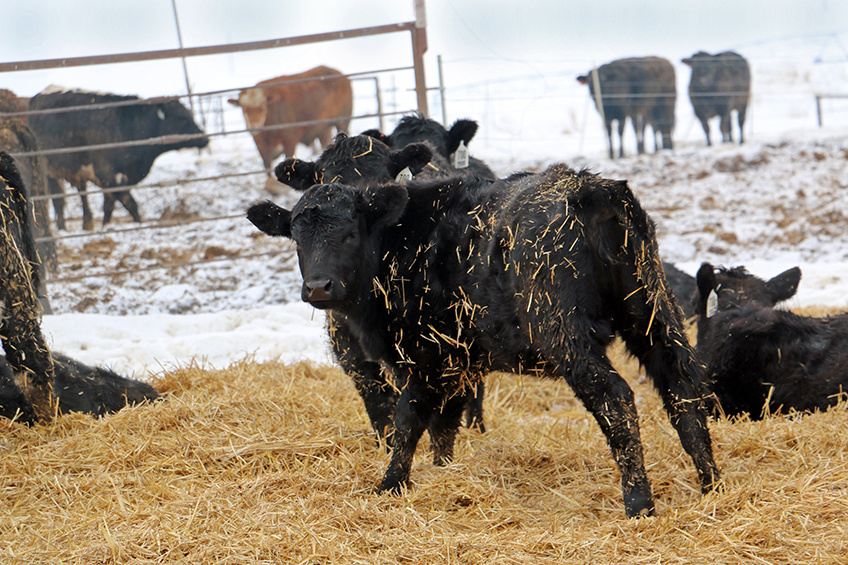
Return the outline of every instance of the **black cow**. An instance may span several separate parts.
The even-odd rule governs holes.
[[[381,140],[393,149],[401,149],[413,143],[424,142],[428,144],[435,155],[442,157],[448,165],[443,170],[437,171],[432,176],[436,177],[463,171],[455,166],[454,157],[462,142],[466,148],[477,132],[478,126],[476,121],[465,119],[456,120],[449,130],[434,120],[417,115],[410,115],[402,118],[389,136],[375,129],[365,131],[361,135],[369,135]],[[469,155],[466,171],[481,178],[494,180],[497,178],[494,172],[482,161]]]
[[[8,153],[0,150],[0,336],[8,363],[12,369],[14,382],[33,409],[35,417],[40,421],[49,422],[53,417],[52,383],[54,375],[52,359],[40,328],[41,312],[35,290],[41,286],[39,262],[32,231],[32,212],[23,181],[14,161]]]
[[[671,136],[675,123],[676,82],[674,69],[669,61],[658,57],[643,57],[616,60],[600,66],[586,75],[577,77],[578,82],[588,85],[591,96],[604,119],[608,138],[610,159],[614,158],[612,122],[617,120],[619,140],[619,157],[623,157],[623,135],[626,118],[630,116],[636,137],[638,154],[645,152],[644,133],[646,126],[650,125],[654,133],[656,151],[660,149],[656,134],[660,134],[663,149],[674,149]],[[596,92],[596,78],[600,91],[600,108]]]
[[[37,152],[39,148],[36,138],[24,118],[15,116],[9,117],[5,114],[15,113],[26,109],[26,100],[22,100],[9,90],[0,89],[0,147],[12,155]],[[31,199],[33,212],[32,225],[38,257],[37,263],[39,284],[35,289],[44,313],[52,313],[45,284],[48,267],[56,268],[57,260],[56,246],[49,225],[49,214],[46,200],[39,200],[33,203]],[[46,159],[41,154],[15,157],[16,165],[27,193],[25,197],[30,200],[32,196],[48,195]]]
[[[791,312],[773,309],[776,304],[792,297],[797,290],[802,273],[796,266],[765,282],[740,266],[732,269],[716,268],[704,262],[697,273],[698,293],[698,326],[697,349],[707,368],[707,378],[718,402],[713,408],[716,413],[734,416],[746,413],[754,420],[761,419],[766,410],[771,414],[825,409],[848,396],[848,313],[822,318],[800,316]]]
[[[125,406],[156,400],[160,397],[154,388],[147,383],[123,377],[105,368],[89,366],[62,354],[53,353],[54,373],[53,389],[59,413],[80,412],[98,417],[119,411]],[[32,407],[14,384],[12,376],[12,369],[4,356],[0,356],[0,416],[31,425],[36,421]]]
[[[405,168],[417,178],[438,178],[450,169],[446,159],[432,155],[432,145],[413,144],[394,151],[378,139],[379,132],[373,130],[371,134],[351,137],[340,133],[315,163],[293,158],[278,164],[274,171],[278,180],[300,191],[304,191],[325,179],[364,186],[373,182],[386,182],[396,178]],[[363,401],[370,420],[379,438],[391,445],[391,432],[397,395],[393,384],[388,381],[378,362],[369,360],[352,334],[341,312],[328,313],[328,329],[335,358],[353,381]],[[483,417],[483,382],[467,405],[466,426],[485,430]]]
[[[94,224],[85,190],[86,182],[91,182],[104,189],[135,185],[147,176],[156,158],[164,152],[189,147],[205,147],[209,142],[194,121],[190,111],[176,100],[161,102],[143,100],[136,96],[127,96],[51,87],[30,99],[30,110],[69,109],[65,112],[36,114],[29,116],[29,122],[43,149],[68,148],[116,143],[170,136],[178,136],[156,145],[144,145],[48,155],[48,167],[52,192],[61,192],[56,179],[65,179],[81,192],[84,230],[93,230]],[[104,193],[103,224],[110,222],[116,199],[121,202],[136,222],[142,221],[137,204],[128,189]],[[64,201],[60,198],[54,200],[58,228],[64,229]],[[71,108],[99,104],[128,102],[132,104],[89,110],[71,110]]]
[[[463,408],[475,385],[487,372],[500,371],[565,379],[597,421],[606,436],[621,474],[626,516],[648,515],[655,511],[644,463],[633,391],[610,364],[605,351],[617,333],[654,380],[683,445],[696,466],[703,492],[713,489],[720,479],[714,462],[702,394],[702,368],[689,345],[676,309],[669,299],[656,248],[654,226],[624,181],[611,181],[557,164],[540,174],[522,174],[494,182],[468,176],[408,184],[366,183],[366,187],[324,183],[308,189],[291,212],[267,201],[250,207],[247,217],[265,233],[295,240],[303,279],[302,298],[313,306],[343,315],[351,334],[369,360],[384,364],[401,390],[395,413],[392,457],[380,490],[395,492],[408,483],[415,448],[425,429],[430,432],[435,464],[450,462]]]
[[[732,142],[731,111],[737,111],[740,144],[744,142],[744,134],[743,129],[747,107],[750,97],[750,70],[747,60],[737,53],[730,51],[712,55],[701,51],[681,61],[692,68],[692,72],[689,87],[689,96],[695,113],[701,123],[706,135],[707,145],[711,145],[709,119],[716,116],[720,116],[720,128],[723,142]]]

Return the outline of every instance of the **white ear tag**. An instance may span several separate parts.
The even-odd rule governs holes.
[[[706,314],[707,318],[711,318],[717,313],[718,307],[718,299],[717,294],[713,288],[708,296],[706,308]]]
[[[160,120],[164,120],[165,119],[165,115],[162,109],[160,108],[161,109],[157,109],[157,116]]]
[[[400,171],[396,177],[395,181],[399,184],[404,185],[408,183],[414,177],[409,167],[406,167]]]
[[[460,141],[459,147],[457,149],[454,154],[454,167],[458,169],[467,168],[469,163],[468,152],[467,148],[465,145],[464,141]]]

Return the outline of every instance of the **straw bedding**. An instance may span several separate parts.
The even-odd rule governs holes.
[[[627,521],[620,496],[619,478],[601,432],[564,383],[492,374],[486,393],[487,432],[460,431],[455,462],[444,469],[432,466],[425,434],[412,469],[412,488],[400,496],[375,495],[389,456],[375,441],[361,402],[348,378],[337,368],[303,363],[291,366],[246,360],[220,371],[192,365],[157,374],[154,385],[167,399],[157,404],[130,408],[99,420],[77,415],[63,416],[50,425],[30,427],[0,422],[0,563],[234,563],[415,563],[845,563],[848,547],[848,404],[813,415],[711,423],[715,453],[727,485],[724,492],[701,496],[693,469],[656,397],[634,363],[615,349],[612,358],[636,391],[649,474],[657,501],[657,517]]]

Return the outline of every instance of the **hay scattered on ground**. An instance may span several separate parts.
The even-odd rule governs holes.
[[[722,493],[701,496],[694,471],[650,386],[639,376],[636,364],[616,354],[617,363],[637,392],[648,471],[657,501],[657,517],[638,520],[625,519],[618,476],[601,432],[565,384],[494,374],[488,382],[486,401],[487,434],[463,430],[458,439],[456,462],[443,469],[432,466],[426,436],[419,447],[412,473],[413,487],[400,497],[375,494],[389,455],[376,443],[353,385],[339,369],[305,364],[291,366],[245,361],[220,371],[191,366],[161,374],[155,385],[168,399],[154,405],[131,408],[99,420],[77,415],[60,417],[53,425],[32,427],[0,422],[0,563],[28,563],[222,563],[401,563],[420,564],[465,563],[844,563],[848,548],[848,407],[844,403],[826,413],[711,424],[714,448],[728,488]]]

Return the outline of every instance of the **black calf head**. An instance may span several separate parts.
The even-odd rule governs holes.
[[[766,281],[751,274],[743,267],[736,267],[731,269],[715,268],[710,263],[703,263],[697,274],[698,298],[697,305],[698,315],[702,318],[710,318],[719,312],[739,308],[746,305],[755,305],[769,308],[792,297],[796,293],[802,273],[798,267],[794,267]]]
[[[340,182],[361,187],[376,181],[393,181],[405,168],[409,168],[412,175],[416,174],[424,168],[433,156],[431,150],[423,144],[413,144],[396,151],[391,149],[378,139],[369,135],[362,135],[350,137],[345,134],[339,134],[331,145],[327,147],[317,161],[311,162],[295,159],[288,159],[277,165],[274,171],[278,180],[300,191],[304,191],[316,184],[335,183]]]
[[[449,130],[436,121],[416,115],[403,117],[389,137],[383,136],[390,147],[401,148],[416,142],[429,142],[436,151],[445,158],[449,158],[457,149],[462,141],[467,146],[477,132],[478,125],[475,121],[467,119],[456,120]]]
[[[387,184],[365,189],[361,189],[339,184],[320,184],[307,190],[290,212],[268,201],[251,206],[248,211],[248,219],[266,234],[290,238],[296,242],[299,264],[303,280],[302,299],[318,308],[344,311],[352,307],[358,298],[371,291],[370,285],[380,259],[373,250],[381,228],[396,223],[404,211],[408,198],[406,188],[396,184]]]

